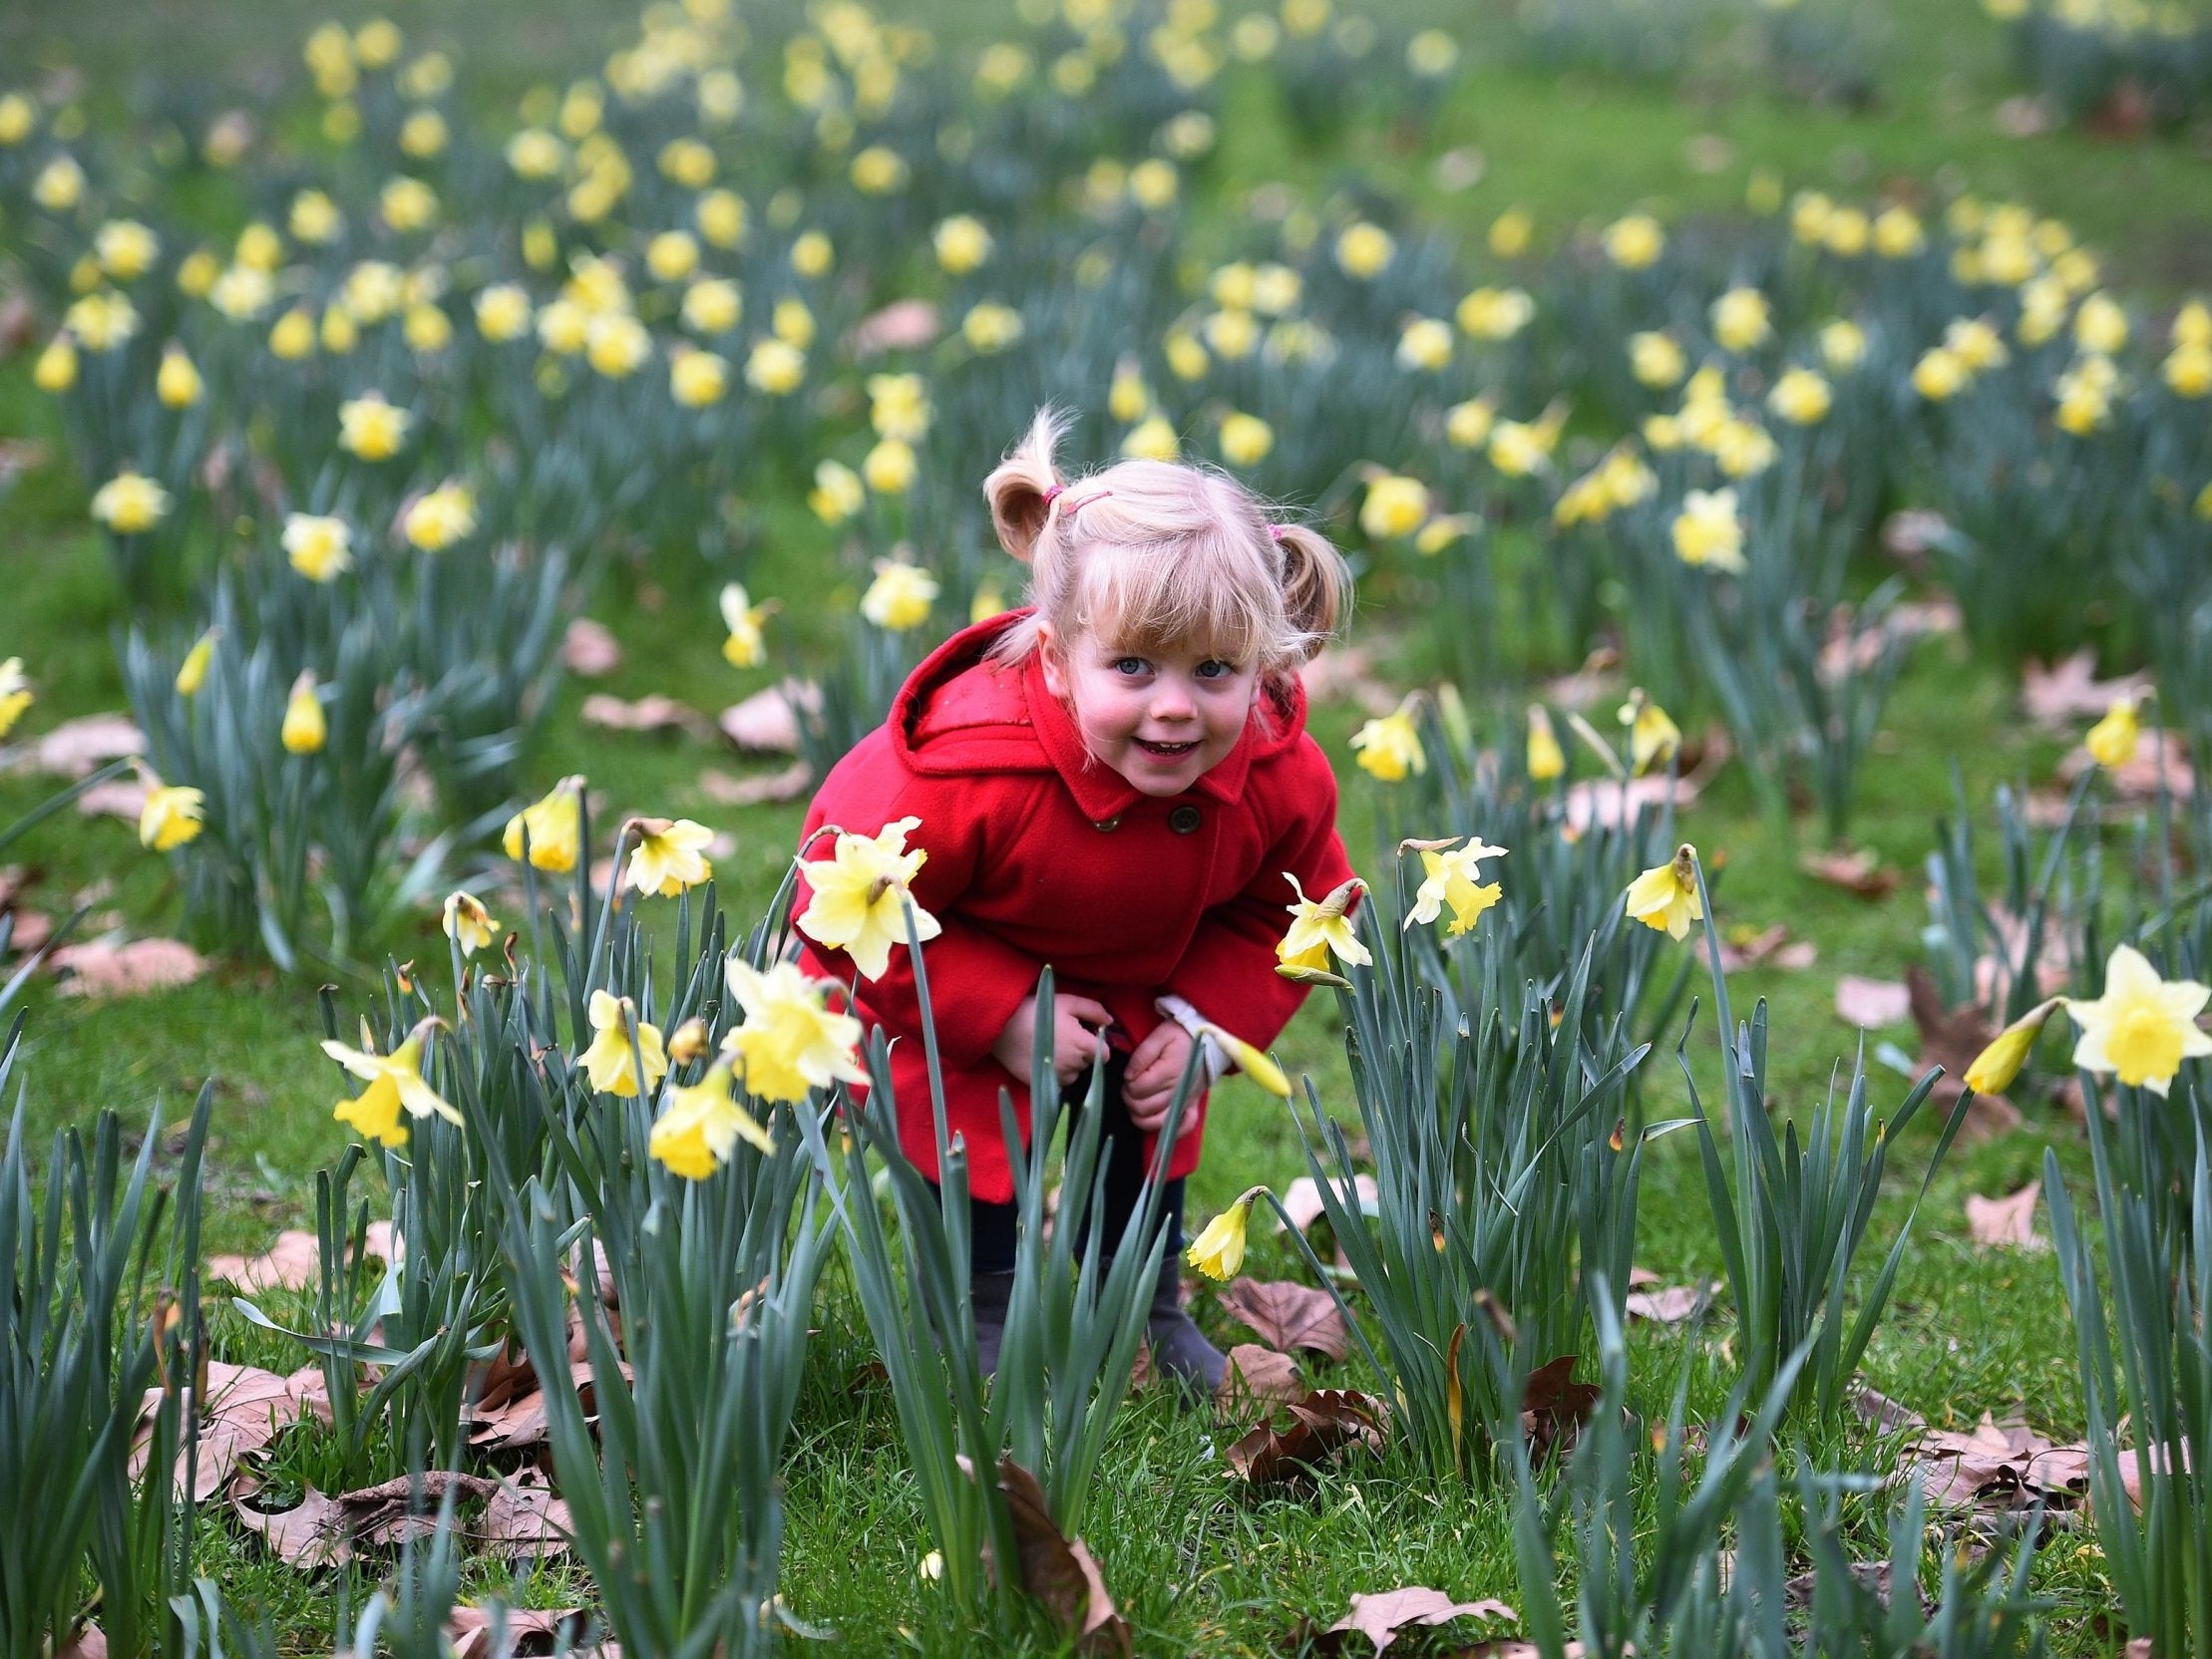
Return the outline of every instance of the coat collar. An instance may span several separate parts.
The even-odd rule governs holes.
[[[992,720],[965,723],[970,736],[941,759],[930,753],[923,734],[934,696],[967,671],[983,667],[990,644],[1028,612],[1018,610],[974,625],[949,638],[914,672],[895,701],[891,723],[895,742],[916,770],[968,772],[1036,770],[1039,758],[1061,779],[1084,814],[1096,823],[1119,815],[1146,798],[1120,774],[1091,758],[1068,710],[1045,687],[1041,664],[1033,655],[1014,672],[993,672]],[[1306,710],[1303,688],[1293,676],[1266,688],[1237,745],[1223,761],[1198,779],[1184,797],[1207,797],[1227,806],[1239,803],[1255,761],[1290,748],[1303,736]],[[1023,725],[1034,747],[1009,741]],[[1020,765],[1020,749],[1028,750],[1029,764]]]

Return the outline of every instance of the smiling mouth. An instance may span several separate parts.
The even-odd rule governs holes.
[[[1196,750],[1199,746],[1196,740],[1179,743],[1163,743],[1133,738],[1136,745],[1146,753],[1162,758],[1173,759],[1182,757]]]

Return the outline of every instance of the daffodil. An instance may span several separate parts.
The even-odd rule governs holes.
[[[2065,1001],[2054,997],[2037,1006],[2002,1031],[1969,1066],[1963,1080],[1967,1088],[1980,1095],[1999,1095],[2009,1088],[2023,1070],[2049,1015]]]
[[[411,414],[390,404],[379,392],[372,391],[341,404],[339,409],[340,431],[338,442],[341,448],[365,461],[378,462],[394,457],[404,445],[413,419]]]
[[[1478,835],[1435,843],[1406,843],[1418,852],[1425,874],[1401,926],[1407,928],[1436,921],[1447,904],[1453,915],[1446,932],[1455,938],[1471,930],[1484,912],[1498,902],[1503,890],[1498,882],[1481,883],[1478,865],[1482,859],[1505,855],[1507,848],[1486,844]]]
[[[762,1100],[792,1102],[805,1101],[810,1091],[838,1082],[859,1083],[868,1079],[854,1056],[863,1031],[856,1017],[829,1009],[826,995],[835,988],[827,981],[812,979],[791,962],[778,962],[764,972],[733,956],[725,966],[729,992],[746,1014],[743,1021],[724,1039],[748,1093]]]
[[[1005,349],[1021,337],[1025,326],[1021,313],[999,301],[984,301],[970,308],[961,320],[961,332],[968,345],[979,354],[988,355]]]
[[[2124,944],[2115,948],[2108,959],[2103,995],[2094,1001],[2068,1001],[2068,1013],[2081,1030],[2072,1061],[2077,1068],[2101,1075],[2116,1074],[2120,1082],[2165,1097],[2183,1059],[2212,1054],[2212,1040],[2195,1023],[2212,992],[2198,981],[2164,981],[2139,950]]]
[[[1687,371],[1686,359],[1681,347],[1670,334],[1659,331],[1646,331],[1633,334],[1629,341],[1632,374],[1641,384],[1657,389],[1670,387],[1679,383]]]
[[[673,1086],[664,1092],[661,1109],[649,1136],[648,1155],[682,1178],[701,1181],[714,1173],[731,1156],[740,1137],[764,1153],[774,1152],[774,1144],[766,1131],[732,1096],[733,1069],[726,1063],[716,1063],[695,1086]]]
[[[4,739],[34,700],[20,657],[11,657],[0,663],[0,739]]]
[[[726,360],[714,353],[701,350],[687,350],[670,358],[670,392],[675,402],[685,407],[700,408],[720,402],[726,393],[728,385],[728,366]]]
[[[951,275],[963,275],[975,269],[989,257],[993,244],[989,231],[972,215],[957,214],[940,221],[932,231],[932,246],[940,267]]]
[[[1297,896],[1295,902],[1286,907],[1293,919],[1277,947],[1278,975],[1304,983],[1343,983],[1331,968],[1331,955],[1347,964],[1372,964],[1371,952],[1357,939],[1346,912],[1365,887],[1355,875],[1318,900],[1307,898],[1295,874],[1286,871],[1285,876]]]
[[[351,566],[350,529],[342,517],[296,513],[288,513],[280,540],[292,568],[311,581],[326,583]]]
[[[732,666],[741,669],[755,667],[765,660],[764,622],[773,607],[773,601],[753,605],[744,586],[733,582],[724,585],[719,594],[719,607],[728,635],[722,647],[723,656]]]
[[[458,1127],[464,1123],[460,1113],[436,1093],[421,1076],[420,1069],[427,1032],[437,1022],[433,1019],[420,1023],[390,1055],[380,1055],[327,1040],[321,1044],[324,1053],[369,1086],[359,1097],[338,1102],[332,1115],[370,1139],[392,1148],[406,1144],[410,1132],[405,1118],[441,1117]]]
[[[1764,294],[1753,288],[1737,287],[1724,292],[1712,305],[1710,315],[1715,339],[1727,350],[1738,353],[1747,352],[1765,341],[1771,334],[1770,305]]]
[[[686,290],[681,309],[682,320],[695,334],[714,335],[724,333],[736,327],[743,314],[742,292],[736,282],[722,278],[706,278],[692,283]]]
[[[861,612],[869,621],[889,632],[905,632],[924,622],[940,588],[932,574],[903,560],[881,557],[874,561],[875,578],[861,600]]]
[[[524,856],[524,836],[527,829],[529,839],[529,856],[532,866],[550,873],[564,873],[573,870],[580,850],[582,777],[572,776],[563,779],[538,803],[509,819],[503,836],[503,847],[508,857],[519,860]]]
[[[1248,468],[1256,465],[1272,451],[1276,440],[1272,427],[1261,418],[1240,412],[1232,412],[1224,417],[1220,431],[1220,441],[1223,458],[1233,466]]]
[[[1368,280],[1378,274],[1394,258],[1395,246],[1393,238],[1379,226],[1367,221],[1357,221],[1345,228],[1338,236],[1334,251],[1337,263],[1346,274],[1358,280]]]
[[[280,742],[289,754],[306,755],[320,752],[327,739],[327,723],[311,672],[302,672],[290,692],[280,730]]]
[[[919,469],[918,459],[912,445],[903,439],[886,437],[878,442],[864,459],[861,473],[867,488],[880,497],[902,495],[911,487]]]
[[[1361,530],[1374,539],[1389,539],[1410,535],[1425,521],[1429,511],[1429,493],[1417,479],[1399,475],[1381,475],[1368,480],[1359,515]]]
[[[214,648],[220,636],[220,629],[208,628],[198,637],[183,659],[174,680],[174,690],[182,697],[193,697],[203,684],[211,663]]]
[[[784,340],[771,338],[758,341],[751,350],[745,371],[748,384],[769,396],[785,396],[796,390],[806,377],[807,361],[804,351]]]
[[[921,442],[926,435],[933,414],[925,382],[918,373],[871,375],[866,383],[870,401],[870,422],[880,438],[912,445]]]
[[[1695,490],[1686,492],[1680,511],[1672,521],[1671,536],[1676,555],[1683,563],[1695,566],[1709,565],[1726,572],[1741,573],[1746,567],[1742,549],[1743,535],[1737,512],[1737,495],[1733,489],[1710,492]]]
[[[626,884],[644,895],[673,896],[712,877],[712,866],[704,851],[713,840],[713,831],[690,820],[636,819],[628,826],[638,836],[626,868]]]
[[[1352,737],[1349,744],[1358,754],[1358,765],[1372,776],[1384,782],[1401,782],[1410,775],[1426,773],[1426,759],[1414,717],[1415,697],[1409,697],[1389,715],[1367,720]]]
[[[2108,770],[2115,770],[2126,765],[2135,755],[2140,739],[2140,726],[2137,703],[2133,697],[2122,697],[2111,701],[2106,713],[2087,733],[2084,742],[2089,755],[2100,766]]]
[[[1778,416],[1794,425],[1805,426],[1816,424],[1828,414],[1832,404],[1832,393],[1826,380],[1814,370],[1797,366],[1780,375],[1769,395],[1767,404]]]
[[[105,484],[95,493],[91,505],[92,515],[119,535],[142,533],[154,527],[169,511],[172,500],[168,492],[160,483],[127,469]]]
[[[471,535],[477,527],[476,498],[468,486],[457,481],[449,481],[417,497],[401,513],[400,530],[407,540],[421,551],[438,552]]]
[[[182,346],[173,342],[165,347],[156,378],[157,399],[167,408],[182,409],[197,404],[204,395],[204,380]]]
[[[1269,1190],[1266,1186],[1255,1186],[1246,1191],[1230,1206],[1208,1222],[1186,1252],[1186,1262],[1217,1281],[1230,1280],[1240,1270],[1246,1251],[1250,1213],[1256,1201]]]
[[[1648,268],[1658,260],[1665,245],[1664,233],[1655,218],[1647,214],[1633,213],[1615,221],[1606,228],[1602,239],[1607,256],[1621,269],[1636,270]]]
[[[65,393],[76,384],[79,371],[79,360],[75,339],[66,331],[55,334],[34,362],[33,379],[38,389],[53,394]]]
[[[181,786],[157,786],[151,789],[141,812],[139,829],[142,844],[150,849],[166,852],[192,840],[201,832],[204,817],[204,794],[196,788]]]
[[[916,939],[925,941],[941,933],[939,921],[914,901],[909,888],[926,860],[926,848],[907,849],[907,836],[922,821],[910,816],[886,825],[872,836],[837,830],[830,859],[801,859],[798,868],[811,890],[809,902],[796,923],[803,934],[828,948],[846,951],[865,978],[875,981],[887,970],[892,946],[908,942],[907,910],[912,906]]]
[[[1541,705],[1531,705],[1528,712],[1527,763],[1528,775],[1533,782],[1542,783],[1550,782],[1564,775],[1566,768],[1565,756],[1546,710]]]
[[[458,890],[448,895],[443,907],[442,928],[459,946],[464,957],[472,956],[477,949],[488,947],[498,935],[500,925],[480,899],[465,890]]]
[[[1640,686],[1632,689],[1630,701],[1619,709],[1619,719],[1630,731],[1632,767],[1640,776],[1665,763],[1679,750],[1680,730],[1662,708],[1649,698]]]
[[[1703,918],[1694,846],[1684,841],[1669,862],[1644,870],[1628,888],[1625,901],[1627,915],[1679,940],[1687,935],[1690,924]]]
[[[668,1062],[659,1028],[637,1018],[635,1007],[628,998],[618,998],[603,989],[593,990],[587,1002],[587,1017],[594,1036],[578,1061],[595,1091],[624,1098],[636,1098],[640,1087],[640,1063],[643,1088],[652,1089],[667,1072]]]

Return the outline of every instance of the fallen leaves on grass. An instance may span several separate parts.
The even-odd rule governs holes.
[[[1884,899],[1900,885],[1901,874],[1895,867],[1881,864],[1878,854],[1869,849],[1808,850],[1799,856],[1799,869],[1817,880],[1871,900]]]
[[[1271,1405],[1287,1403],[1300,1395],[1300,1385],[1294,1360],[1290,1356],[1258,1344],[1238,1344],[1229,1351],[1224,1379],[1218,1394],[1219,1405],[1230,1411],[1249,1405]]]
[[[61,993],[70,996],[136,996],[191,983],[206,971],[208,960],[181,941],[162,937],[118,942],[107,938],[62,946],[51,953],[47,966],[61,980]]]
[[[721,712],[717,722],[725,738],[739,750],[747,753],[794,754],[800,748],[800,716],[817,714],[821,707],[821,691],[815,684],[788,679],[778,685],[766,687]]]
[[[60,1649],[55,1659],[108,1659],[109,1646],[103,1630],[96,1624],[89,1622],[80,1627],[75,1637],[65,1642]]]
[[[1241,1276],[1221,1291],[1218,1298],[1225,1309],[1256,1332],[1264,1342],[1285,1351],[1301,1347],[1339,1361],[1345,1357],[1350,1337],[1336,1299],[1326,1291],[1290,1281],[1261,1281]]]
[[[585,697],[578,714],[583,724],[614,732],[651,733],[678,731],[703,738],[711,736],[712,728],[704,716],[673,699],[655,692],[630,702],[601,692]]]
[[[279,1433],[311,1413],[328,1422],[329,1407],[324,1376],[316,1365],[281,1375],[255,1367],[208,1361],[204,1378],[205,1406],[199,1417],[198,1441],[189,1473],[194,1501],[205,1501],[227,1482],[242,1459],[266,1446]],[[143,1474],[151,1457],[155,1415],[165,1391],[156,1387],[145,1394],[129,1467],[133,1480]],[[183,1430],[174,1477],[181,1493],[187,1474]],[[194,1412],[193,1395],[187,1390],[181,1407],[184,1414]]]
[[[1504,1602],[1492,1599],[1461,1603],[1441,1591],[1419,1586],[1409,1586],[1372,1594],[1352,1593],[1349,1611],[1323,1633],[1324,1637],[1358,1634],[1371,1639],[1374,1653],[1381,1654],[1405,1631],[1416,1627],[1433,1628],[1464,1618],[1519,1624],[1516,1610]],[[1345,1651],[1340,1641],[1323,1650],[1331,1652]],[[1523,1648],[1528,1644],[1513,1643],[1512,1648]]]
[[[2078,720],[2102,718],[2115,700],[2140,698],[2151,689],[2148,674],[2138,673],[2101,681],[2095,676],[2095,650],[2088,646],[2047,666],[2031,658],[2023,667],[2021,699],[2023,710],[2033,724],[2059,730]]]
[[[101,713],[67,720],[40,737],[31,753],[32,762],[41,771],[82,780],[111,761],[146,753],[145,735],[129,716],[119,713]]]
[[[1007,1501],[1017,1543],[1020,1580],[1026,1591],[1040,1602],[1062,1634],[1073,1638],[1078,1655],[1110,1655],[1123,1659],[1132,1652],[1132,1634],[1105,1585],[1099,1567],[1081,1538],[1068,1539],[1061,1533],[1035,1477],[1008,1456],[1000,1457],[996,1482]]]
[[[140,779],[120,777],[89,786],[76,799],[75,808],[80,815],[91,818],[110,817],[136,824],[142,815],[153,786]]]
[[[500,1482],[471,1530],[471,1536],[490,1545],[492,1553],[507,1559],[541,1558],[566,1552],[574,1528],[567,1504],[551,1491],[542,1472],[527,1468],[514,1477]]]
[[[1792,940],[1786,925],[1778,923],[1762,930],[1740,924],[1731,928],[1721,942],[1720,963],[1723,972],[1733,973],[1747,968],[1765,965],[1784,971],[1802,971],[1814,965],[1818,952],[1817,945],[1809,940]],[[1706,956],[1703,934],[1698,934],[1696,943],[1700,959]]]
[[[2089,1453],[2083,1445],[2058,1446],[2016,1419],[2000,1424],[1987,1413],[1972,1433],[1926,1429],[1906,1449],[1902,1471],[1920,1481],[1931,1504],[1941,1507],[1971,1506],[2002,1510],[2027,1508],[2040,1498],[2048,1507],[2069,1508],[2078,1503],[2088,1492]],[[2123,1467],[2132,1464],[2132,1458],[2122,1458]]]
[[[266,1251],[258,1255],[224,1254],[209,1256],[204,1272],[206,1282],[226,1282],[242,1290],[257,1292],[273,1288],[300,1289],[317,1285],[321,1274],[318,1235],[302,1229],[284,1229]],[[393,1232],[390,1220],[371,1221],[365,1232],[362,1254],[384,1261],[392,1260]]]
[[[550,1428],[544,1393],[533,1372],[527,1388],[518,1381],[495,1405],[477,1407],[471,1414],[471,1445],[485,1452],[524,1450],[550,1443]],[[576,1394],[588,1422],[595,1419],[595,1372],[587,1359],[571,1359],[568,1386]],[[621,1368],[625,1382],[632,1379],[631,1369],[625,1362]]]
[[[2034,1231],[2034,1210],[2040,1195],[2040,1181],[2036,1178],[2016,1192],[1999,1199],[1971,1193],[1964,1202],[1973,1241],[1981,1248],[2041,1248],[2045,1241]]]
[[[599,677],[611,673],[621,665],[622,652],[612,633],[601,623],[586,617],[576,617],[569,621],[564,632],[561,647],[561,660],[567,671],[582,677]]]
[[[1719,1287],[1718,1282],[1709,1280],[1697,1285],[1633,1289],[1625,1299],[1625,1310],[1631,1319],[1668,1326],[1683,1323],[1701,1313],[1711,1302]]]
[[[1572,1373],[1579,1357],[1571,1353],[1558,1356],[1531,1372],[1525,1387],[1520,1418],[1534,1460],[1541,1462],[1555,1451],[1570,1451],[1583,1423],[1588,1420],[1602,1396],[1599,1386],[1573,1381]]]
[[[568,1652],[577,1659],[612,1651],[604,1646],[578,1647],[590,1615],[583,1609],[541,1610],[504,1607],[497,1610],[463,1603],[454,1607],[447,1621],[444,1633],[452,1648],[453,1659],[502,1659],[508,1655],[552,1655],[565,1638]],[[495,1622],[504,1627],[504,1640],[496,1640]]]
[[[936,305],[921,298],[898,298],[859,322],[848,339],[855,358],[864,359],[889,351],[921,350],[936,338],[941,323]]]
[[[814,780],[811,764],[801,759],[778,771],[737,778],[714,768],[700,774],[696,782],[701,793],[709,802],[719,806],[740,807],[794,800],[806,794]]]
[[[1283,1412],[1288,1421],[1279,1427],[1277,1414],[1272,1411],[1227,1450],[1224,1463],[1236,1475],[1256,1487],[1291,1486],[1305,1481],[1352,1446],[1379,1452],[1385,1434],[1382,1404],[1368,1395],[1346,1390],[1315,1390],[1286,1404]]]
[[[243,1525],[261,1534],[280,1558],[297,1567],[343,1564],[358,1546],[390,1547],[430,1536],[436,1529],[439,1507],[450,1490],[458,1502],[490,1498],[500,1484],[488,1478],[434,1470],[417,1477],[404,1477],[332,1497],[305,1486],[300,1503],[284,1510],[262,1510],[248,1500],[258,1493],[251,1487],[233,1493],[231,1506]]]
[[[1283,1212],[1299,1232],[1305,1232],[1326,1213],[1320,1186],[1312,1176],[1299,1176],[1283,1192],[1282,1203]],[[1332,1181],[1331,1186],[1352,1209],[1379,1202],[1379,1191],[1374,1176],[1364,1173],[1354,1175],[1348,1195],[1340,1181]]]
[[[1575,783],[1565,794],[1565,814],[1568,827],[1578,835],[1594,828],[1618,829],[1626,822],[1670,806],[1678,815],[1694,804],[1702,788],[1699,779],[1686,775],[1674,778],[1657,774],[1623,781],[1606,778]]]
[[[1863,1029],[1874,1029],[1903,1023],[1911,1017],[1911,1000],[1908,986],[1900,982],[1874,979],[1844,974],[1837,982],[1835,994],[1835,1011],[1845,1022]]]
[[[1965,1090],[1966,1071],[1998,1033],[1977,1004],[1946,1010],[1933,978],[1917,966],[1907,972],[1911,1014],[1921,1038],[1921,1063],[1944,1068],[1929,1099],[1939,1113],[1948,1114]],[[1961,1133],[1968,1139],[1982,1139],[2019,1128],[2022,1121],[2019,1111],[2005,1097],[1977,1095]]]
[[[1310,703],[1346,702],[1372,716],[1385,716],[1397,707],[1400,695],[1374,676],[1371,653],[1360,647],[1332,645],[1319,653],[1298,671]]]
[[[2119,767],[2103,769],[2113,795],[2122,802],[2146,802],[2156,800],[2162,792],[2170,799],[2187,800],[2194,788],[2193,770],[2187,755],[2186,738],[2170,730],[2145,727],[2132,757]],[[2054,774],[2060,785],[2072,786],[2082,773],[2096,764],[2084,748],[2077,748],[2060,760]]]

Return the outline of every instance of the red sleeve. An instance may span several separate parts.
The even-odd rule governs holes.
[[[971,1067],[988,1056],[1021,1002],[1034,992],[1042,966],[1027,955],[958,915],[958,898],[970,887],[984,852],[980,818],[959,812],[945,793],[917,785],[900,791],[878,821],[840,820],[848,830],[870,834],[884,824],[912,815],[921,821],[907,842],[928,853],[911,888],[917,905],[939,921],[942,933],[922,945],[938,1052],[947,1072]],[[910,949],[895,946],[882,977],[860,983],[858,996],[868,1012],[892,1034],[921,1044],[922,1029],[919,990]],[[849,956],[809,940],[809,949],[846,984],[858,973]],[[802,913],[812,893],[800,876],[794,913]],[[808,856],[828,856],[827,841],[810,850]]]
[[[1285,874],[1294,873],[1308,897],[1319,898],[1354,874],[1335,827],[1337,793],[1333,773],[1316,749],[1308,749],[1291,788],[1283,792],[1292,812],[1244,891],[1207,911],[1165,989],[1188,1000],[1205,1017],[1261,1050],[1271,1048],[1310,989],[1276,974],[1276,948],[1290,923],[1289,907],[1296,897]]]

